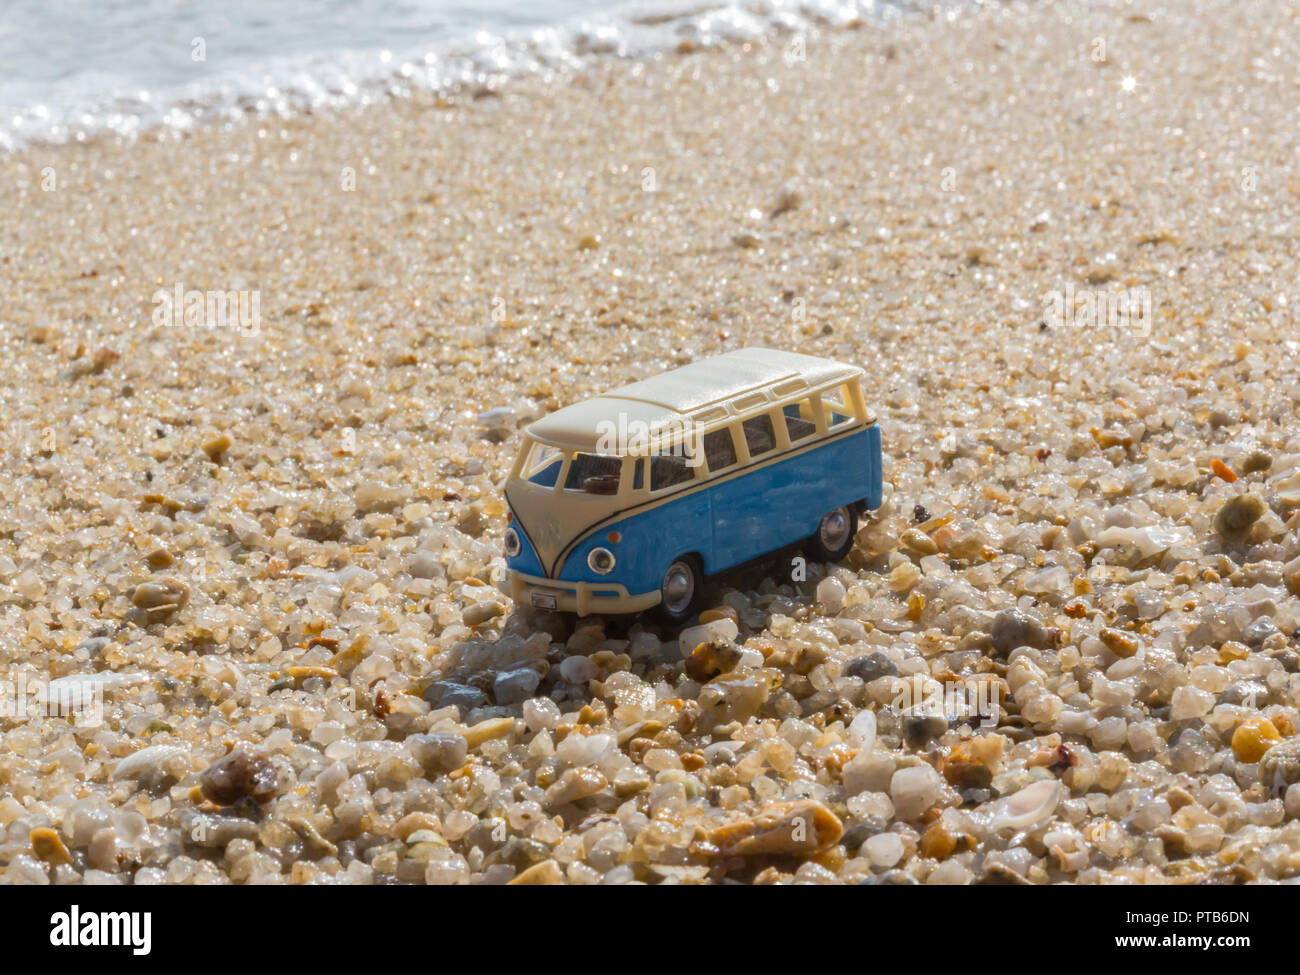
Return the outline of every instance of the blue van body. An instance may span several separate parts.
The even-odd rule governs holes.
[[[657,592],[670,563],[685,554],[697,555],[707,576],[812,536],[824,515],[842,506],[857,504],[870,511],[882,504],[883,483],[881,431],[875,423],[838,434],[832,433],[810,444],[797,444],[774,456],[765,456],[733,471],[724,471],[699,484],[689,483],[662,494],[639,497],[634,505],[579,529],[553,565],[541,565],[526,525],[514,519],[520,538],[520,552],[506,560],[510,571],[564,582],[589,584],[595,595],[618,595],[615,586],[632,595]],[[587,555],[597,546],[609,548],[618,557],[614,571],[600,576],[588,566]],[[609,541],[615,531],[618,543]]]

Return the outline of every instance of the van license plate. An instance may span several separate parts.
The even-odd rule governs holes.
[[[553,610],[557,609],[557,600],[555,594],[533,591],[531,594],[531,602],[534,607],[539,608]]]

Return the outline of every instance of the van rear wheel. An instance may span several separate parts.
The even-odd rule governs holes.
[[[660,615],[673,624],[680,624],[690,617],[695,610],[701,595],[702,585],[702,573],[697,562],[688,555],[675,560],[666,571],[660,589],[661,600],[658,608]]]
[[[857,513],[850,505],[835,509],[824,516],[819,524],[817,531],[808,539],[807,547],[809,554],[814,561],[838,563],[843,560],[852,549],[857,528]]]

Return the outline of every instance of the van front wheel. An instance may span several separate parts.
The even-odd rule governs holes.
[[[666,620],[674,624],[682,623],[693,614],[701,593],[702,575],[693,558],[683,557],[674,561],[667,570],[661,583],[659,611]]]
[[[809,538],[807,547],[809,554],[814,561],[837,563],[843,560],[852,549],[857,528],[857,512],[849,505],[832,511],[823,517],[816,532]]]

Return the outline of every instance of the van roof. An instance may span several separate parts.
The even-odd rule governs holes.
[[[609,391],[599,396],[567,406],[529,425],[527,435],[547,445],[576,450],[594,450],[601,436],[597,426],[604,420],[618,424],[620,415],[652,432],[680,430],[689,423],[704,424],[747,413],[751,409],[815,388],[863,375],[861,368],[829,359],[753,346],[712,357]],[[765,393],[757,403],[743,403],[747,394]]]

